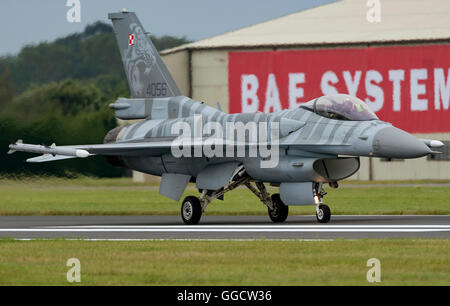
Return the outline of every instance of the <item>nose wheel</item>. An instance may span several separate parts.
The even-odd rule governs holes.
[[[318,205],[316,211],[316,217],[319,223],[327,223],[330,221],[331,217],[331,213],[330,209],[327,205],[321,204],[322,205]]]

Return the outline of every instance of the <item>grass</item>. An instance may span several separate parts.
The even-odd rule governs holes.
[[[0,285],[67,285],[66,276],[68,269],[65,264],[69,258],[78,258],[81,263],[81,285],[339,285],[368,285],[366,274],[369,269],[366,265],[367,260],[374,257],[380,259],[381,266],[381,285],[450,285],[450,240],[380,240],[288,241],[272,241],[268,240],[242,241],[94,241],[67,240],[29,241],[0,240]]]
[[[102,179],[84,178],[74,179],[40,178],[20,179],[22,180],[6,179],[0,180],[0,215],[178,215],[180,207],[179,203],[158,195],[158,184],[140,184],[132,183],[130,179]],[[445,185],[441,186],[393,187],[386,185],[368,186],[351,182],[351,184],[342,184],[338,190],[328,189],[329,194],[325,198],[325,202],[331,207],[333,214],[450,214],[450,188]],[[215,200],[207,209],[205,214],[212,215],[265,215],[268,211],[251,192],[244,188],[239,188],[225,195],[225,201]],[[314,214],[314,208],[309,206],[290,207],[290,214]],[[199,195],[192,185],[184,195]],[[276,188],[271,188],[270,192],[276,192]]]
[[[23,241],[0,239],[0,285],[68,285],[66,274],[69,268],[65,265],[69,258],[78,258],[81,262],[81,285],[373,285],[366,281],[367,259],[375,257],[381,261],[381,285],[450,285],[450,239],[385,239],[314,241],[289,240],[285,241],[262,240],[248,241],[111,241],[43,240]],[[159,195],[157,184],[133,184],[130,179],[102,179],[82,178],[69,180],[52,178],[0,179],[0,215],[138,215],[179,214],[179,204]],[[450,214],[450,187],[444,186],[390,187],[386,185],[372,186],[351,182],[336,190],[329,190],[326,200],[335,214]],[[232,215],[236,214],[265,215],[267,210],[247,189],[239,188],[225,196],[225,201],[216,201],[207,208],[206,215]],[[291,214],[314,214],[313,206],[301,207],[291,207]],[[190,187],[185,194],[197,194],[194,188]],[[394,184],[412,182],[388,182]]]

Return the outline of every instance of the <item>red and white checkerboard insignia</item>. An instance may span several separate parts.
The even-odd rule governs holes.
[[[128,36],[129,41],[129,45],[134,46],[135,44],[135,35],[133,34],[129,34],[129,38]]]

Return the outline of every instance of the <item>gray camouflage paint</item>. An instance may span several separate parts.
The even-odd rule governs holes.
[[[178,136],[171,133],[173,125],[181,121],[189,123],[193,130],[194,115],[202,115],[202,123],[211,122],[217,122],[226,131],[225,126],[227,122],[240,122],[244,123],[253,122],[265,122],[270,126],[270,122],[279,122],[284,119],[293,120],[305,124],[302,128],[279,141],[282,146],[314,146],[315,150],[336,155],[329,147],[342,146],[340,154],[353,154],[354,148],[345,148],[358,141],[363,142],[358,137],[366,135],[368,139],[364,142],[370,143],[370,137],[383,128],[391,126],[390,124],[379,121],[350,121],[334,120],[322,117],[308,110],[301,108],[270,114],[257,113],[253,114],[226,114],[209,106],[185,97],[164,98],[164,103],[159,104],[158,109],[154,110],[152,100],[148,99],[149,110],[148,119],[133,124],[126,128],[122,141],[136,141],[148,138],[165,138]],[[370,156],[370,146],[368,146],[369,151],[363,152],[365,156]],[[159,116],[153,116],[156,112]]]
[[[151,41],[134,13],[130,11],[110,14],[131,92],[132,99],[120,98],[110,106],[114,109],[117,117],[123,119],[145,119],[130,125],[110,131],[105,138],[105,144],[89,145],[61,146],[52,149],[61,152],[74,152],[82,149],[93,155],[98,154],[118,158],[128,168],[143,172],[160,176],[165,173],[188,175],[194,179],[208,167],[229,162],[242,164],[247,172],[254,180],[273,183],[294,182],[323,182],[340,180],[356,172],[359,168],[359,156],[413,158],[428,155],[432,151],[422,142],[403,131],[393,128],[391,124],[377,120],[365,121],[349,121],[329,119],[318,115],[312,111],[301,107],[269,114],[259,112],[254,114],[228,114],[182,95]],[[226,123],[266,123],[269,136],[272,123],[278,123],[280,128],[279,151],[279,163],[275,168],[261,170],[259,157],[189,157],[175,158],[171,153],[171,143],[178,136],[171,133],[176,123],[187,122],[193,131],[195,115],[201,115],[202,123],[217,122],[224,131],[223,139],[227,138]],[[58,155],[45,154],[27,161],[42,162],[74,157]],[[10,146],[11,152],[18,151],[36,152],[36,146],[18,143]],[[135,35],[133,44],[129,43],[129,34]],[[339,158],[343,155],[353,156],[353,158]],[[39,147],[39,152],[47,150]],[[245,143],[250,140],[246,136]]]
[[[108,16],[112,21],[117,39],[119,50],[121,54],[131,93],[133,98],[150,98],[156,96],[153,94],[149,93],[148,89],[152,84],[163,83],[167,84],[166,94],[157,95],[159,97],[180,96],[181,92],[172,78],[153,44],[146,34],[142,25],[134,13],[130,12],[122,12],[118,13],[110,13]],[[130,44],[129,36],[134,34],[134,44]]]

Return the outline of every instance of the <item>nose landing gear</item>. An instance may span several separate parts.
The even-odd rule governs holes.
[[[321,223],[327,223],[330,221],[331,217],[331,211],[329,207],[327,205],[323,204],[323,196],[327,194],[323,189],[322,187],[322,183],[315,183],[314,186],[314,199],[316,206],[316,217],[318,222]]]

